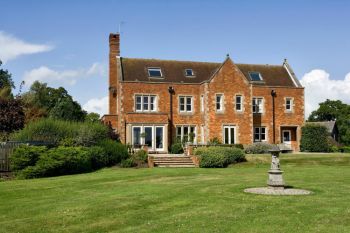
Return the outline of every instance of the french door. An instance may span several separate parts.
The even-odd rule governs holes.
[[[150,151],[164,151],[164,126],[156,126],[153,125],[149,126],[132,126],[132,144],[136,147],[142,145],[147,145]]]
[[[223,139],[224,144],[235,144],[235,135],[236,137],[235,128],[236,130],[235,126],[224,126]]]

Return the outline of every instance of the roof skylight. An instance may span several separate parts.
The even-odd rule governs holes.
[[[162,76],[161,68],[148,68],[148,73],[149,77],[161,78]]]
[[[193,77],[194,75],[194,73],[192,69],[185,69],[185,76],[188,77]]]
[[[251,81],[262,81],[263,79],[260,73],[258,72],[249,72],[249,74]]]

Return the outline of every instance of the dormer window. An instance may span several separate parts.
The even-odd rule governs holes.
[[[262,81],[263,79],[260,73],[258,72],[249,72],[249,74],[251,81]]]
[[[148,68],[148,73],[149,77],[157,78],[161,78],[162,77],[162,73],[160,68]]]
[[[193,77],[194,75],[194,73],[192,69],[185,69],[185,76],[188,77]]]

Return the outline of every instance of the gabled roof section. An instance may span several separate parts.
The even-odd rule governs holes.
[[[176,83],[180,83],[199,84],[210,80],[229,58],[226,58],[223,63],[209,62],[180,61],[172,60],[147,59],[135,58],[126,58],[122,57],[120,60],[122,71],[122,80],[130,82],[145,82]],[[293,81],[293,78],[288,72],[284,65],[265,65],[243,64],[234,64],[239,68],[246,78],[246,79],[250,81],[249,72],[259,72],[264,79],[260,82],[250,82],[257,85],[272,86],[301,87]],[[162,79],[156,79],[148,76],[148,69],[153,67],[161,68],[162,75]],[[186,77],[185,72],[186,69],[192,69],[195,74],[195,77],[191,78]]]
[[[249,81],[250,79],[249,73],[252,72],[257,72],[261,74],[262,78],[261,82],[255,84],[259,85],[278,86],[294,87],[296,86],[285,68],[281,65],[282,66],[274,65],[264,65],[240,64],[236,64],[238,67],[246,77]]]

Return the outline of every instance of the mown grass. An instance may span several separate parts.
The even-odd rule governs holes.
[[[0,232],[350,232],[350,154],[315,154],[301,155],[281,155],[281,165],[286,183],[296,188],[310,189],[314,193],[309,196],[262,196],[243,193],[244,188],[265,186],[270,159],[270,155],[248,155],[248,162],[235,165],[225,169],[163,169],[159,168],[149,169],[130,169],[110,168],[87,174],[32,180],[19,180],[0,182]]]

